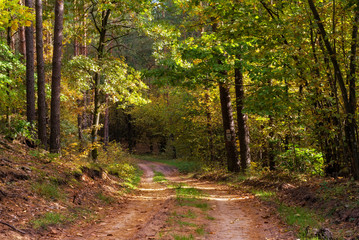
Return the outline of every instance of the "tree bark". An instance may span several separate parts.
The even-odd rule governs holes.
[[[236,138],[235,127],[233,117],[233,113],[230,95],[229,87],[223,83],[219,83],[220,98],[223,123],[224,134],[225,140],[225,145],[227,157],[227,166],[229,171],[234,172],[238,172],[239,170],[238,157],[236,145]]]
[[[6,111],[6,121],[8,129],[10,129],[11,125],[11,120],[10,116],[11,112],[10,101],[11,100],[10,95],[9,88],[10,90],[10,85],[7,83],[6,85],[8,89],[6,91],[7,96]],[[8,27],[7,30],[7,43],[10,49],[11,49],[12,41],[12,34],[11,27]],[[11,72],[9,68],[7,71],[7,74],[10,79],[11,76]]]
[[[78,113],[77,119],[78,121],[78,137],[80,144],[79,150],[81,151],[82,150],[83,134],[83,129],[84,123],[83,125],[84,118],[83,120],[84,113]],[[81,109],[82,109],[82,103],[85,101],[81,101],[79,98],[77,101],[78,104],[78,108]]]
[[[60,147],[61,149],[60,140],[60,96],[61,74],[61,64],[62,50],[63,28],[63,22],[64,4],[64,0],[56,0],[55,7],[55,16],[54,37],[53,60],[52,79],[52,83],[51,90],[52,88],[51,97],[51,121],[50,144],[50,152],[55,153],[60,153]]]
[[[251,160],[250,151],[250,140],[249,131],[247,123],[248,117],[243,111],[244,105],[244,88],[243,75],[242,70],[240,65],[235,68],[235,81],[236,103],[237,114],[238,128],[238,135],[240,146],[240,154],[241,172],[245,172],[249,165]]]
[[[31,26],[25,28],[26,44],[26,107],[27,121],[31,123],[33,123],[34,122],[36,118],[35,113],[35,93],[34,82],[35,84],[34,75],[34,53],[33,24],[31,24]],[[33,8],[33,1],[31,0],[25,0],[25,6],[30,7],[28,8]]]
[[[26,48],[25,31],[25,27],[21,26],[20,28],[19,26],[19,51],[22,56],[23,59],[26,59]]]
[[[104,137],[103,142],[104,140],[104,146],[107,147],[109,142],[109,101],[108,97],[109,98],[108,94],[106,94],[105,99],[105,104],[106,104],[105,108],[104,123]]]
[[[37,65],[37,83],[38,87],[37,91],[38,95],[38,137],[41,143],[46,150],[47,147],[47,143],[46,118],[47,114],[46,103],[45,80],[44,64],[43,51],[43,35],[42,30],[43,32],[42,19],[42,0],[36,0],[36,6],[35,4],[36,12],[36,43]]]

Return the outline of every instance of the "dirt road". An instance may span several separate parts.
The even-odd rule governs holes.
[[[261,204],[250,195],[235,191],[226,186],[185,178],[176,173],[174,168],[159,163],[149,162],[142,162],[138,164],[144,172],[142,180],[138,189],[121,208],[112,210],[97,224],[86,226],[75,226],[58,235],[54,239],[84,240],[99,239],[115,240],[146,239],[236,239],[244,240],[255,239],[294,239],[291,233],[285,231],[279,227],[277,218],[271,215]],[[162,172],[166,179],[161,183],[152,181],[155,172]]]

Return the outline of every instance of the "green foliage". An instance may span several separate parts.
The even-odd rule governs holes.
[[[94,75],[96,73],[100,75],[100,83],[99,88],[101,93],[108,94],[111,100],[123,107],[134,104],[143,104],[147,102],[142,93],[148,88],[142,81],[139,73],[127,65],[122,58],[116,58],[110,57],[99,60],[83,56],[79,56],[73,58],[69,63],[67,67],[69,76],[72,80],[73,87],[79,91],[85,91],[93,88]]]
[[[40,228],[47,229],[48,226],[50,226],[64,223],[66,221],[66,217],[63,215],[59,213],[52,212],[48,212],[43,215],[32,221],[33,227],[36,229]]]
[[[316,175],[324,175],[323,167],[324,169],[324,162],[322,153],[319,152],[314,149],[302,148],[294,147],[281,154],[277,155],[276,161],[279,169],[288,170],[292,172],[296,172],[305,173]]]
[[[128,190],[135,189],[138,184],[139,184],[141,175],[142,175],[142,172],[132,164],[124,162],[113,162],[115,163],[108,164],[104,166],[107,171],[111,174],[118,176],[122,181],[122,184],[124,188]]]
[[[1,1],[0,2],[0,12],[2,13],[0,16],[0,31],[6,30],[4,29],[8,27],[9,27],[13,30],[17,30],[19,26],[28,26],[30,25],[30,21],[33,20],[34,16],[33,12],[27,7],[20,4],[19,5],[19,1],[15,0],[3,0]]]
[[[5,136],[10,139],[16,139],[22,141],[23,141],[26,139],[31,140],[35,140],[33,134],[32,130],[34,129],[34,125],[32,126],[29,121],[28,123],[26,120],[19,119],[17,119],[13,121],[11,127],[7,129],[5,129]]]
[[[25,103],[25,86],[22,81],[25,71],[25,67],[20,60],[20,56],[16,55],[10,50],[9,46],[0,40],[0,109],[2,113],[10,114],[8,109],[22,109],[22,107]],[[22,117],[18,117],[19,119]],[[1,19],[0,22],[1,25]]]
[[[176,152],[176,157],[185,160],[187,167],[184,162],[181,169],[185,172],[196,171],[201,164],[197,163],[209,163],[220,162],[225,158],[224,153],[222,130],[220,115],[218,108],[219,103],[215,89],[209,89],[204,92],[202,88],[187,90],[177,87],[171,87],[150,96],[151,102],[145,105],[135,107],[129,112],[133,118],[133,123],[137,131],[138,141],[147,145],[166,142],[166,148],[163,154],[170,158],[174,158],[174,149]],[[210,142],[213,142],[213,147],[209,150]],[[215,160],[211,162],[211,152]],[[198,162],[193,164],[190,162]],[[209,119],[208,114],[211,116]]]

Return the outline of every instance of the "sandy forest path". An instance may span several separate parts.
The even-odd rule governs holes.
[[[221,239],[225,240],[236,239],[242,240],[259,239],[294,239],[291,233],[285,231],[280,227],[278,219],[270,214],[261,204],[250,195],[235,191],[226,186],[204,181],[186,178],[178,174],[174,168],[160,163],[140,161],[139,166],[144,172],[140,185],[134,194],[129,197],[128,201],[119,208],[108,212],[106,216],[98,223],[86,226],[75,226],[66,230],[55,239],[81,240],[102,239],[112,240],[151,239]],[[158,172],[162,173],[166,179],[161,183],[153,181],[153,176]]]

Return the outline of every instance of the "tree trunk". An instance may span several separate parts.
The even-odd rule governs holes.
[[[243,76],[242,71],[240,66],[235,68],[235,81],[236,103],[237,112],[238,130],[238,135],[240,146],[240,155],[241,171],[244,172],[246,171],[251,160],[250,151],[250,145],[249,147],[250,141],[249,130],[247,124],[248,116],[243,113],[244,103],[243,105],[244,97],[244,87]]]
[[[342,71],[336,55],[335,51],[329,41],[325,28],[313,1],[314,0],[308,0],[309,6],[312,12],[320,33],[322,37],[324,44],[333,66],[335,75],[339,85],[341,92],[344,105],[344,109],[346,114],[346,119],[344,128],[345,130],[345,138],[348,155],[350,159],[352,170],[353,177],[357,180],[359,179],[359,154],[357,145],[358,141],[356,121],[355,117],[356,113],[356,100],[355,83],[356,79],[355,75],[356,71],[356,58],[357,40],[359,17],[359,11],[355,9],[355,16],[353,24],[352,35],[351,49],[350,56],[350,68],[348,72],[347,80],[349,83],[349,90],[347,90]]]
[[[109,142],[109,101],[108,97],[109,98],[108,94],[106,94],[105,99],[105,104],[106,104],[105,108],[104,125],[104,137],[103,142],[104,140],[104,146],[107,147]]]
[[[34,75],[34,53],[33,30],[33,26],[31,23],[31,26],[25,28],[26,44],[26,107],[27,121],[31,123],[33,123],[34,122],[36,118],[35,113],[35,93],[34,82],[35,84]],[[30,7],[28,8],[33,8],[33,1],[31,0],[25,0],[25,6]]]
[[[83,129],[84,123],[83,125],[84,119],[84,117],[85,113],[78,113],[77,119],[78,131],[79,146],[79,151],[82,151],[83,143]],[[84,104],[84,99],[82,102],[79,98],[77,101],[79,110],[80,109],[84,109],[82,107],[83,102]]]
[[[92,147],[93,149],[91,153],[92,159],[97,162],[98,154],[97,139],[98,133],[99,119],[100,115],[99,108],[99,75],[100,74],[96,73],[94,79],[94,104],[94,108],[92,126],[91,136],[92,138]]]
[[[236,138],[235,127],[233,117],[233,113],[230,95],[229,87],[223,83],[219,83],[220,98],[223,123],[224,134],[225,140],[225,145],[227,157],[227,166],[229,171],[234,172],[238,172],[239,170],[238,157],[236,145]]]
[[[126,118],[127,132],[127,139],[129,152],[132,153],[134,152],[135,148],[134,132],[132,122],[132,115],[130,114],[126,114]]]
[[[55,7],[55,17],[54,36],[53,59],[52,79],[52,83],[51,90],[52,88],[51,97],[51,121],[50,144],[50,152],[55,153],[60,153],[60,99],[61,68],[62,47],[63,31],[63,22],[64,4],[64,0],[56,0]]]
[[[95,73],[94,80],[94,109],[91,135],[92,139],[93,149],[91,155],[93,160],[96,161],[98,156],[97,139],[99,121],[100,111],[99,113],[100,107],[100,100],[99,96],[100,92],[99,89],[100,79],[100,75],[99,73]],[[99,44],[97,50],[98,54],[98,58],[99,60],[103,58],[105,43],[107,28],[108,20],[110,16],[111,12],[110,8],[107,10],[102,12],[102,19],[100,27],[96,28],[98,32],[100,35]],[[91,12],[92,18],[93,16],[93,21],[96,21],[96,19],[93,12]]]
[[[25,31],[25,27],[21,26],[20,28],[19,26],[19,51],[22,56],[23,59],[26,59],[26,48]]]
[[[6,92],[7,96],[6,111],[6,121],[8,129],[10,130],[11,124],[11,120],[10,116],[11,112],[10,101],[11,100],[10,95],[9,88],[10,90],[10,86],[8,83],[6,84],[7,88]],[[11,27],[8,27],[7,30],[7,43],[10,49],[11,49],[12,41],[12,34]],[[11,76],[11,72],[9,68],[7,71],[7,74],[10,79]]]
[[[236,143],[236,139],[235,126],[233,118],[233,113],[231,101],[230,92],[229,86],[222,82],[219,82],[219,86],[220,98],[221,106],[222,118],[224,133],[225,146],[227,158],[227,167],[229,171],[236,172],[240,171],[238,160],[238,155]],[[212,23],[212,31],[217,32],[218,23]],[[223,77],[227,77],[228,73],[226,71],[222,71],[221,73]],[[221,60],[218,60],[218,64],[222,64]]]
[[[205,92],[205,99],[206,107],[205,105],[206,117],[206,125],[208,137],[208,150],[210,163],[213,163],[214,161],[214,144],[212,126],[212,115],[210,109],[209,93],[208,88],[207,88]]]
[[[42,19],[42,0],[36,0],[36,43],[37,65],[37,74],[38,82],[37,80],[38,90],[37,88],[38,96],[38,137],[41,143],[46,150],[47,146],[47,142],[46,121],[46,117],[47,113],[46,104],[45,80],[44,64],[43,53],[43,35],[42,30],[43,32]]]

